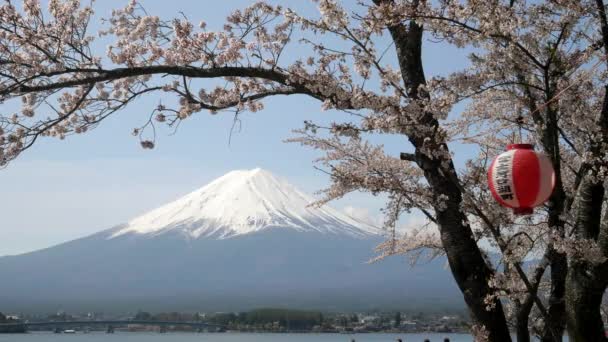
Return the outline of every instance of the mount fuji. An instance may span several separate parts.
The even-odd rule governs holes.
[[[252,170],[233,171],[213,181],[209,184],[175,201],[141,216],[133,220],[110,236],[112,238],[127,234],[139,234],[153,236],[169,233],[178,233],[189,239],[208,238],[224,239],[258,232],[272,228],[289,229],[300,232],[312,232],[325,234],[344,235],[361,238],[380,234],[379,230],[326,206],[320,208],[308,207],[315,200],[300,191],[283,179],[278,178],[267,171],[257,168]]]
[[[310,206],[314,199],[282,179],[262,169],[232,171],[189,194],[120,225],[86,237],[34,252],[0,258],[0,310],[21,312],[41,312],[60,309],[117,312],[127,310],[166,310],[235,311],[268,306],[333,310],[388,308],[418,310],[460,309],[463,305],[462,297],[445,266],[445,260],[437,259],[424,265],[410,268],[403,258],[395,257],[373,264],[366,263],[374,256],[373,248],[384,239],[379,229],[325,205],[321,207]]]

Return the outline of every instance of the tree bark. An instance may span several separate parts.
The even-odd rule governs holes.
[[[435,207],[437,221],[442,241],[452,273],[476,322],[482,326],[489,335],[489,341],[496,342],[501,341],[511,341],[510,335],[501,302],[497,299],[493,300],[491,308],[485,301],[486,297],[492,294],[492,290],[488,285],[488,281],[493,275],[493,271],[486,263],[474,238],[466,217],[460,208],[462,201],[462,193],[452,178],[444,176],[451,173],[455,176],[454,166],[450,162],[447,170],[441,166],[441,162],[436,159],[431,160],[424,154],[417,152],[416,155],[419,165],[423,168],[426,178],[433,189],[438,203],[443,200],[438,196],[448,196],[443,202],[444,206]]]
[[[517,342],[530,342],[529,323],[529,318],[531,310],[533,306],[533,300],[529,297],[521,304],[516,306],[516,319],[515,323]]]
[[[602,341],[608,341],[606,337],[600,309],[603,295],[606,289],[608,277],[607,261],[599,265],[594,265],[589,261],[577,256],[572,256],[570,263],[566,283],[566,310],[568,331],[571,342]],[[579,201],[575,231],[577,238],[597,241],[600,235],[602,208],[605,189],[601,182],[595,182],[588,178],[581,184],[579,192]],[[588,177],[593,173],[589,172]]]
[[[596,341],[607,341],[601,314],[601,302],[608,283],[608,262],[604,262],[600,265],[593,265],[589,262],[579,257],[573,257],[569,264],[566,285],[566,304],[567,328],[571,342]],[[603,253],[604,257],[608,256],[608,246],[606,245],[607,227],[601,224],[605,190],[603,184],[604,180],[597,177],[598,162],[596,160],[585,173],[579,186],[577,216],[575,228],[575,234],[578,239],[587,239],[597,241]],[[587,151],[598,160],[605,163],[605,154],[603,154],[603,145],[608,144],[608,85],[605,85],[603,105],[597,119],[599,140],[592,141]],[[603,0],[596,0],[597,16],[600,23],[603,46],[604,56],[608,57],[608,21]],[[608,58],[606,64],[608,68]]]
[[[605,287],[596,280],[591,274],[596,273],[593,271],[589,272],[589,265],[579,264],[570,268],[567,279],[567,288],[566,303],[567,321],[569,337],[569,342],[608,341],[605,335],[604,325],[602,320],[600,308]]]
[[[547,247],[551,249],[549,257],[551,261],[550,269],[551,275],[551,286],[548,306],[549,320],[545,322],[545,326],[541,338],[541,342],[545,342],[562,341],[566,323],[566,310],[565,299],[567,270],[567,259],[566,255],[557,252],[551,247]]]

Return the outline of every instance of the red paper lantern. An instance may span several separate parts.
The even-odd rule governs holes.
[[[555,173],[550,159],[544,154],[535,152],[532,144],[512,144],[507,146],[507,151],[496,157],[490,166],[488,173],[488,184],[493,197],[502,205],[513,209],[514,213],[522,215],[533,213],[533,208],[543,204],[551,196],[555,183]]]

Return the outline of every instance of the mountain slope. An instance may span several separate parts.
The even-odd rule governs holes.
[[[0,306],[2,310],[22,312],[46,312],[60,309],[89,311],[164,310],[230,311],[272,306],[333,310],[387,308],[423,310],[450,307],[462,307],[462,298],[445,266],[445,259],[411,269],[402,258],[395,257],[372,265],[366,263],[373,255],[373,249],[382,239],[377,230],[331,208],[309,208],[312,199],[284,181],[263,170],[248,171],[235,171],[184,197],[117,227],[77,240],[23,255],[0,258]]]
[[[132,220],[122,229],[116,232],[112,237],[130,233],[147,234],[155,235],[178,230],[186,236],[193,238],[206,237],[227,238],[258,231],[271,227],[286,227],[301,231],[315,231],[324,233],[345,234],[361,237],[378,234],[378,230],[326,206],[320,208],[310,207],[314,199],[300,191],[286,181],[276,177],[267,171],[257,168],[252,170],[240,170],[230,172],[207,185],[179,199]]]

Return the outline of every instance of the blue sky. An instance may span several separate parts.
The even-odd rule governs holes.
[[[84,135],[70,137],[64,141],[44,139],[5,169],[0,171],[0,255],[15,254],[46,247],[111,227],[198,188],[231,170],[261,167],[285,178],[310,194],[328,184],[327,176],[313,168],[313,160],[320,155],[315,151],[282,141],[292,136],[291,130],[302,127],[303,120],[329,122],[336,113],[320,111],[320,103],[304,97],[278,98],[265,101],[265,109],[257,113],[247,113],[241,117],[242,129],[227,143],[233,118],[230,114],[212,116],[202,112],[183,123],[175,136],[163,130],[159,135],[156,149],[143,150],[129,132],[142,123],[160,98],[149,97],[138,101],[104,122],[96,129]],[[140,0],[148,12],[169,19],[183,11],[195,24],[204,19],[210,29],[220,29],[225,16],[232,10],[253,3],[245,0],[215,1],[198,1],[194,0],[166,1]],[[429,75],[446,74],[466,65],[466,51],[457,50],[440,43],[426,42],[423,62]],[[383,204],[382,198],[356,194],[333,204],[337,208],[352,207],[376,217]],[[98,27],[100,18],[109,16],[111,8],[122,7],[127,1],[105,0],[94,4],[96,13],[94,27]],[[280,1],[282,5],[306,14],[316,15],[316,6],[311,0]],[[409,147],[404,137],[385,137],[381,139],[389,153],[397,154]],[[98,56],[104,54],[106,41],[100,40],[96,47]],[[464,146],[453,146],[460,155],[470,155]]]

